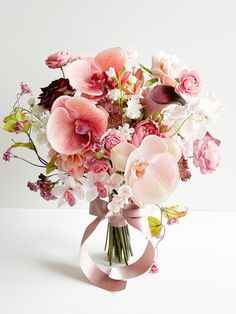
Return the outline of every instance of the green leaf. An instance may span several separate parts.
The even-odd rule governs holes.
[[[158,236],[161,232],[162,228],[162,225],[159,219],[155,217],[151,216],[148,216],[148,220],[149,226],[151,233],[152,236],[154,237]]]
[[[179,205],[175,205],[173,206],[163,207],[162,210],[163,216],[167,218],[169,220],[173,218],[178,218],[176,219],[184,217],[187,213],[187,210],[183,211],[178,211]]]
[[[153,78],[151,79],[146,81],[144,85],[144,87],[150,87],[157,82],[159,81],[155,78]]]
[[[152,75],[152,73],[151,69],[150,69],[146,67],[140,63],[139,62],[139,66],[144,70],[150,74]]]
[[[149,116],[150,119],[156,121],[159,115],[160,115],[160,111],[158,111]]]
[[[22,142],[17,142],[13,144],[13,146],[12,144],[10,148],[13,149],[11,148],[24,147],[31,149],[34,149],[34,145],[30,142],[26,143]]]
[[[15,125],[18,121],[19,122],[23,130],[26,132],[28,131],[31,125],[31,124],[26,115],[24,114],[22,109],[18,109],[17,112],[14,112],[4,118],[4,125],[1,126],[2,129],[8,132],[15,132]],[[24,121],[24,123],[21,123],[21,121]]]
[[[58,168],[56,166],[55,163],[57,157],[58,156],[54,155],[46,166],[46,174],[48,174],[55,170],[56,169]]]

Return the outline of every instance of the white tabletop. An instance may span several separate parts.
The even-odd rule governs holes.
[[[159,274],[155,275],[147,274],[129,281],[125,291],[114,293],[108,292],[90,285],[80,270],[78,263],[79,244],[85,227],[92,219],[85,210],[56,209],[52,210],[24,209],[0,209],[0,313],[7,314],[78,314],[97,313],[101,314],[140,313],[177,314],[205,314],[236,313],[235,297],[236,285],[236,252],[235,248],[236,232],[236,213],[230,212],[191,212],[176,225],[168,227],[166,237],[160,246],[158,263],[160,268]],[[102,260],[105,232],[105,223],[97,231],[89,245],[90,252],[95,252],[96,258]],[[137,245],[137,238],[134,233],[133,242]]]

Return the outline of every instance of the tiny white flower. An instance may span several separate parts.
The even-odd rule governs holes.
[[[129,199],[132,195],[132,191],[131,187],[126,184],[122,185],[118,190],[118,195],[126,199]]]
[[[34,106],[35,102],[35,98],[31,97],[28,99],[28,102],[29,106]]]
[[[128,82],[131,84],[135,84],[137,82],[137,78],[133,75],[131,73],[128,79]]]
[[[128,118],[132,119],[136,119],[140,117],[141,113],[142,106],[137,98],[132,97],[128,100],[127,104],[127,108],[125,109],[125,113]]]
[[[119,89],[113,89],[109,91],[108,97],[114,100],[119,100],[117,99],[121,98],[121,93]]]
[[[131,140],[131,137],[134,132],[134,128],[130,128],[128,123],[124,123],[123,126],[119,126],[118,130],[119,130],[122,135],[127,141]]]
[[[107,74],[107,76],[113,79],[114,78],[116,78],[116,73],[114,68],[112,67],[110,67],[109,70],[108,69],[105,73]]]

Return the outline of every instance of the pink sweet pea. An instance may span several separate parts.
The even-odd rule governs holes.
[[[98,107],[91,101],[83,97],[78,97],[60,96],[54,103],[51,109],[51,114],[48,121],[47,128],[47,137],[53,149],[57,152],[63,155],[83,154],[89,150],[94,143],[94,137],[99,137],[103,135],[107,128],[108,118],[107,112],[102,108]]]
[[[176,86],[176,88],[175,88],[178,93],[181,93],[192,96],[196,96],[200,93],[201,89],[202,82],[199,73],[196,71],[191,71],[185,70],[181,72],[179,78],[179,82]]]
[[[104,86],[106,78],[107,77],[105,73],[110,67],[115,69],[117,76],[124,65],[126,60],[124,52],[121,48],[111,48],[102,51],[94,57],[85,57],[75,61],[70,64],[67,69],[67,73],[71,86],[80,91],[90,96],[96,97],[104,95]]]
[[[154,135],[149,135],[142,141],[141,145],[130,154],[126,164],[125,175],[126,183],[132,188],[133,198],[134,202],[138,205],[147,204],[156,204],[167,200],[169,196],[175,189],[179,179],[179,171],[177,162],[174,156],[168,152],[168,146],[166,140]]]
[[[60,68],[64,66],[70,62],[71,58],[71,54],[69,52],[65,51],[59,51],[49,56],[48,57],[45,61],[46,65],[50,68],[53,69]]]
[[[203,139],[201,139],[195,140],[193,146],[194,151],[193,152],[193,162],[196,167],[199,167],[202,174],[212,173],[218,166],[220,161],[220,153],[219,148],[220,144],[220,140],[217,139],[211,136],[209,132],[208,131]]]

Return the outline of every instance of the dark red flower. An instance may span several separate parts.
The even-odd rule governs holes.
[[[60,78],[60,79],[52,81],[47,87],[41,88],[42,92],[39,96],[40,101],[39,105],[42,105],[45,109],[49,109],[50,110],[54,101],[59,97],[64,95],[73,96],[75,95],[76,90],[72,88],[70,84],[68,79]]]
[[[191,177],[191,173],[189,169],[188,162],[188,160],[183,157],[185,156],[182,156],[180,160],[178,162],[179,169],[180,173],[180,177],[182,181],[186,181],[190,179]]]

